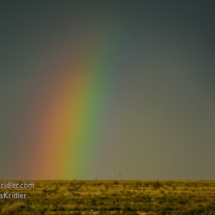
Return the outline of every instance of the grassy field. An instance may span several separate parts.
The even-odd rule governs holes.
[[[6,215],[21,214],[30,214],[34,215],[41,214],[128,214],[138,214],[142,215],[165,214],[183,215],[187,214],[194,215],[215,215],[215,181],[121,181],[101,181],[97,180],[91,181],[75,181],[12,181],[20,184],[30,183],[34,183],[34,188],[23,189],[19,188],[9,188],[1,187],[0,214]],[[23,194],[27,194],[25,198],[21,199],[11,198],[7,198],[9,194],[13,194],[17,192]],[[1,185],[6,181],[0,181]],[[5,191],[7,194],[3,199]]]

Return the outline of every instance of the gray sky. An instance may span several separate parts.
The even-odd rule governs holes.
[[[32,140],[36,138],[34,130],[34,124],[40,113],[44,99],[53,90],[46,87],[47,79],[54,85],[54,76],[59,77],[67,72],[57,69],[55,65],[63,65],[74,59],[78,51],[84,55],[90,44],[100,43],[104,54],[106,67],[112,68],[100,72],[112,74],[110,84],[106,91],[111,91],[110,101],[106,108],[106,117],[97,136],[98,142],[95,147],[91,164],[87,173],[81,173],[80,178],[87,179],[108,179],[117,178],[120,171],[123,179],[214,179],[215,175],[215,131],[215,83],[215,27],[215,5],[213,1],[93,1],[55,1],[2,1],[0,5],[0,145],[0,178],[22,178],[26,172],[34,179],[46,177],[37,170],[35,174],[27,171],[32,166],[26,167],[33,148],[37,148]],[[104,32],[108,32],[105,40]],[[79,173],[73,172],[74,177]]]

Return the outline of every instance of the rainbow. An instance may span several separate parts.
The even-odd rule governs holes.
[[[117,82],[120,78],[118,71],[120,68],[118,60],[119,52],[116,48],[120,42],[120,38],[114,38],[111,33],[104,32],[104,37],[96,40],[89,45],[88,43],[82,50],[77,51],[75,57],[73,54],[70,58],[66,55],[66,61],[56,66],[56,64],[52,67],[53,71],[46,73],[46,77],[41,71],[37,84],[33,108],[31,113],[35,115],[34,124],[33,122],[30,142],[31,148],[29,154],[26,174],[32,179],[74,179],[78,176],[78,179],[86,179],[89,175],[97,153],[97,147],[101,133],[104,128],[106,119],[109,117],[107,113],[108,108],[117,86]]]

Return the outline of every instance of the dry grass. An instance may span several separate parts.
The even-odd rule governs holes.
[[[193,215],[215,215],[215,181],[119,181],[102,181],[96,180],[94,181],[18,181],[18,183],[34,183],[35,187],[34,189],[1,189],[1,192],[13,192],[27,193],[26,199],[0,199],[0,214],[6,215],[19,214],[31,214],[35,215],[40,214],[98,214],[129,214],[152,215],[156,214]]]

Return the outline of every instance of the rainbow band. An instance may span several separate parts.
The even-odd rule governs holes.
[[[30,162],[28,172],[31,177],[43,179],[73,179],[77,177],[81,179],[87,178],[95,161],[97,144],[99,144],[99,137],[107,117],[106,110],[107,110],[118,79],[118,58],[119,54],[115,47],[119,46],[113,44],[121,42],[110,34],[105,34],[104,40],[96,41],[96,45],[90,47],[92,51],[85,51],[85,57],[79,56],[77,61],[64,68],[62,72],[60,70],[57,76],[46,82],[42,89],[51,89],[50,95],[43,99],[43,104],[39,112],[39,117],[35,126],[34,139],[34,148],[31,149],[34,156],[29,158]]]

